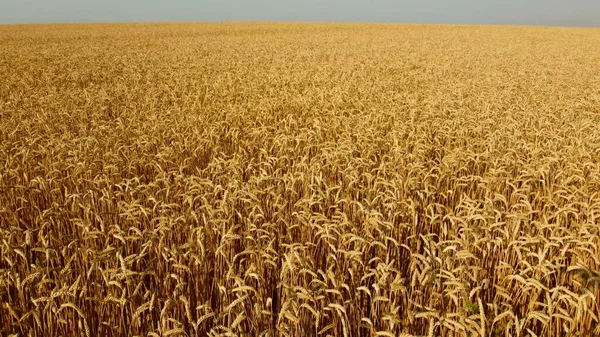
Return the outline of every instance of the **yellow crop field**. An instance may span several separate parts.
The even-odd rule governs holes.
[[[0,336],[304,336],[600,336],[600,29],[494,26],[284,23],[168,23],[160,24],[117,24],[0,26]]]

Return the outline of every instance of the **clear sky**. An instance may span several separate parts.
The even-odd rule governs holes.
[[[367,22],[429,23],[547,25],[600,27],[600,0],[160,0],[0,0],[0,23],[118,22],[157,21],[334,21]]]

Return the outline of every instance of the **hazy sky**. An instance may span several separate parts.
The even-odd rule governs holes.
[[[366,22],[433,23],[490,24],[554,25],[567,26],[591,26],[600,27],[600,0],[337,0],[140,0],[0,0],[0,23],[106,22],[139,21],[341,21]]]

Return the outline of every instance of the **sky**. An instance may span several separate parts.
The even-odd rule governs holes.
[[[0,24],[29,23],[117,22],[182,21],[297,21],[423,23],[450,24],[497,24],[600,27],[600,0],[169,0],[0,0]]]

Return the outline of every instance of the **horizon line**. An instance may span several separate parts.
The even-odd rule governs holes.
[[[126,20],[122,21],[69,21],[27,22],[5,23],[0,22],[0,26],[13,26],[60,25],[98,25],[107,24],[111,25],[126,24],[206,24],[214,23],[227,24],[239,24],[243,23],[248,24],[316,24],[353,24],[358,25],[362,24],[367,25],[409,25],[432,26],[461,26],[484,27],[523,27],[556,28],[573,28],[594,29],[600,28],[600,26],[568,25],[532,24],[496,23],[454,23],[412,22],[378,21],[329,21],[291,20],[287,21],[281,20],[220,20],[188,21],[187,20],[179,21],[162,20],[156,21],[131,21]]]

